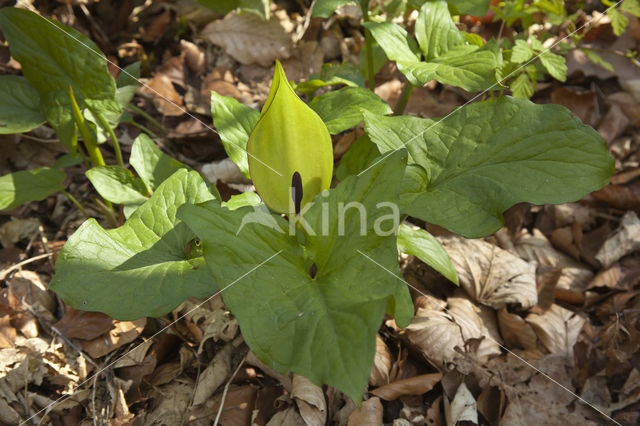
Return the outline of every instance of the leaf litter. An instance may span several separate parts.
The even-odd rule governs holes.
[[[165,317],[119,322],[103,314],[73,310],[45,289],[53,271],[47,258],[7,271],[19,262],[39,255],[68,237],[81,221],[68,202],[52,197],[0,215],[1,253],[3,276],[0,298],[0,421],[13,425],[44,408],[33,420],[78,423],[93,417],[118,424],[176,424],[182,422],[209,424],[217,418],[221,424],[454,424],[459,421],[474,424],[603,424],[604,418],[583,402],[588,401],[622,424],[637,424],[640,395],[638,361],[640,306],[637,217],[640,201],[637,71],[614,54],[602,56],[614,64],[614,73],[586,64],[577,49],[570,53],[568,74],[573,85],[556,86],[538,96],[566,106],[603,135],[616,159],[616,175],[608,186],[574,204],[540,207],[528,206],[501,238],[466,240],[436,232],[454,262],[462,287],[458,289],[412,256],[403,260],[405,279],[426,295],[413,294],[417,312],[410,326],[400,331],[388,320],[376,336],[376,354],[366,399],[360,408],[332,387],[318,387],[301,376],[277,374],[246,350],[237,322],[218,297],[200,306],[200,301],[189,300]],[[278,9],[268,22],[246,13],[216,16],[178,1],[174,8],[139,9],[123,35],[114,35],[112,42],[134,41],[155,54],[147,83],[168,99],[207,122],[210,89],[257,107],[266,100],[273,58],[285,59],[286,72],[297,81],[318,70],[325,60],[356,61],[362,42],[346,15],[337,16],[326,29],[312,22],[298,45],[291,42],[302,33],[303,17]],[[217,135],[154,93],[141,89],[134,101],[171,131],[163,141],[169,149],[200,167],[224,159]],[[51,144],[0,135],[9,157],[0,161],[1,173],[51,163],[61,155]],[[430,83],[415,91],[406,111],[425,117],[442,116],[464,102],[464,96],[449,87]],[[400,95],[401,77],[392,66],[379,72],[377,93],[392,104]],[[602,38],[592,38],[590,47],[622,51],[639,40],[632,30],[613,44]],[[197,30],[198,39],[171,43],[178,14]],[[209,167],[222,185],[247,184],[233,169]],[[89,199],[90,191],[77,183],[78,168],[71,177],[71,189]],[[81,26],[74,9],[58,9],[62,17]],[[42,128],[31,133],[43,141],[53,136]],[[123,6],[108,4],[112,14],[120,13]],[[125,61],[129,47],[117,50]],[[41,242],[40,223],[49,241]],[[74,395],[56,404],[59,396]],[[137,134],[125,124],[126,133]],[[166,42],[170,49],[156,48]]]

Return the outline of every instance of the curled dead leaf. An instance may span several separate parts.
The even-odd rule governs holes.
[[[295,400],[301,415],[307,426],[320,426],[325,425],[327,413],[327,408],[324,394],[321,387],[316,385],[306,378],[294,373],[292,381],[292,388],[291,397]]]
[[[374,358],[374,363],[373,363],[369,378],[369,384],[376,386],[381,386],[389,383],[389,373],[391,369],[392,361],[392,356],[390,350],[380,336],[376,333],[376,352]]]
[[[458,388],[452,401],[449,404],[448,401],[445,397],[445,414],[447,425],[457,425],[459,421],[464,423],[478,425],[477,402],[463,381]]]
[[[555,304],[551,306],[552,307],[541,315],[533,314],[529,314],[525,319],[527,323],[531,325],[542,343],[551,354],[563,355],[572,360],[573,358],[573,348],[581,331],[584,324],[585,320],[571,311]]]
[[[373,397],[363,402],[361,407],[354,410],[348,418],[348,426],[367,425],[379,425],[383,423],[383,407],[380,399],[376,397]]]
[[[291,44],[291,39],[276,20],[264,21],[256,15],[250,13],[238,14],[233,12],[226,15],[225,19],[212,22],[202,30],[201,37],[210,42],[222,47],[231,57],[244,64],[258,63],[263,66],[271,66],[276,59],[285,59],[290,56]]]
[[[517,347],[525,349],[535,349],[537,345],[537,338],[536,334],[529,324],[521,317],[516,314],[508,312],[508,311],[505,307],[498,311],[497,317],[501,333],[506,345],[511,348]]]
[[[537,298],[535,276],[535,266],[498,247],[481,240],[471,240],[455,237],[439,238],[450,256],[457,272],[461,285],[474,300],[495,309],[500,309],[508,305],[519,305],[526,309],[536,304]]]
[[[605,242],[596,255],[596,259],[602,263],[604,267],[609,267],[616,261],[622,257],[630,253],[640,249],[640,220],[635,212],[629,211],[623,217],[619,227]]]
[[[442,377],[442,373],[434,373],[430,374],[427,374],[415,376],[405,379],[396,381],[377,388],[370,392],[372,394],[384,400],[394,400],[404,395],[421,395],[429,391],[439,382]]]

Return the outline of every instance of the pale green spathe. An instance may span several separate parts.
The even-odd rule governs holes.
[[[300,173],[303,190],[302,206],[310,202],[316,194],[329,188],[333,169],[333,156],[331,139],[326,126],[320,117],[297,96],[291,87],[280,63],[276,60],[276,68],[270,92],[259,119],[251,134],[247,143],[248,162],[250,174],[257,191],[267,205],[274,211],[282,213],[290,213],[292,209],[291,196],[291,183],[294,172]]]

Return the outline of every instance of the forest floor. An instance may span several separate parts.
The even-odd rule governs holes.
[[[409,327],[399,330],[391,319],[381,324],[369,388],[361,409],[335,388],[315,385],[298,376],[284,376],[272,371],[247,350],[237,323],[219,295],[209,301],[188,300],[166,316],[119,322],[101,313],[74,310],[48,289],[58,251],[86,217],[63,195],[56,195],[0,214],[0,424],[184,424],[262,425],[347,424],[441,425],[469,421],[468,410],[475,411],[479,424],[550,425],[638,424],[640,420],[640,124],[640,67],[620,53],[638,48],[640,21],[631,17],[628,30],[615,38],[606,19],[599,24],[591,41],[614,66],[614,73],[582,59],[578,51],[568,53],[568,81],[539,82],[533,102],[562,104],[602,135],[616,161],[616,173],[606,187],[572,204],[540,206],[520,203],[505,212],[505,228],[483,240],[463,240],[433,226],[415,222],[443,239],[463,284],[458,288],[416,258],[404,256],[400,258],[406,281],[417,289],[412,295],[418,313]],[[133,103],[156,120],[160,127],[140,116],[134,119],[156,133],[155,141],[166,152],[207,176],[227,198],[248,184],[229,167],[219,136],[211,131],[210,90],[259,109],[265,101],[274,71],[273,59],[280,57],[289,80],[300,81],[319,71],[324,62],[358,62],[363,39],[354,10],[326,20],[305,20],[305,12],[297,1],[276,1],[262,35],[212,32],[210,24],[242,18],[233,13],[223,18],[190,1],[37,1],[29,2],[37,12],[75,28],[92,39],[115,65],[122,67],[141,59],[143,78]],[[26,134],[0,135],[0,174],[51,165],[65,152],[51,128],[43,126]],[[404,113],[425,117],[442,117],[473,97],[470,93],[434,82],[414,90]],[[516,299],[523,281],[535,282],[538,302],[528,309],[490,307],[490,296],[509,284]],[[376,77],[376,93],[393,107],[400,94],[404,80],[393,63],[386,63]],[[95,196],[80,165],[69,169],[68,190],[88,207]],[[361,126],[333,138],[336,161],[362,132]],[[126,158],[140,129],[125,123],[116,130]],[[5,45],[0,45],[0,74],[20,74],[20,68]],[[487,23],[473,29],[486,38],[499,34],[499,25]],[[90,214],[109,226],[100,209],[89,207]],[[113,160],[113,152],[106,146],[104,153]]]

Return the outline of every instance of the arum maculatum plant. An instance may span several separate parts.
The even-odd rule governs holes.
[[[248,162],[251,178],[258,193],[273,212],[286,213],[299,213],[302,207],[312,201],[319,192],[329,189],[333,172],[333,149],[329,132],[325,124],[319,116],[297,96],[288,81],[280,62],[276,60],[276,69],[269,95],[263,108],[258,121],[251,133],[247,143]]]
[[[225,201],[201,175],[161,153],[149,138],[141,137],[133,145],[131,163],[138,176],[130,172],[120,180],[134,182],[141,190],[125,199],[129,215],[124,225],[106,231],[93,218],[86,221],[69,239],[59,255],[51,288],[74,308],[104,312],[117,320],[167,314],[188,297],[204,298],[221,289],[225,304],[237,319],[245,342],[264,363],[279,372],[295,371],[318,384],[330,384],[360,403],[366,387],[375,352],[375,336],[385,315],[392,317],[400,328],[407,326],[414,315],[413,303],[398,266],[398,250],[415,255],[457,284],[457,275],[444,249],[430,233],[398,223],[407,214],[469,237],[484,237],[502,227],[502,211],[518,202],[561,203],[576,200],[606,184],[614,169],[603,139],[562,107],[506,97],[464,106],[443,120],[391,115],[389,106],[362,86],[363,79],[347,67],[327,68],[326,79],[345,87],[314,96],[307,105],[299,98],[277,62],[271,90],[261,113],[233,99],[212,93],[212,117],[227,153],[244,174],[252,178],[259,195],[247,192]],[[337,134],[364,121],[364,133],[341,159],[336,174],[340,182],[332,189],[333,157],[330,134]],[[314,86],[322,85],[322,75],[314,79]]]

